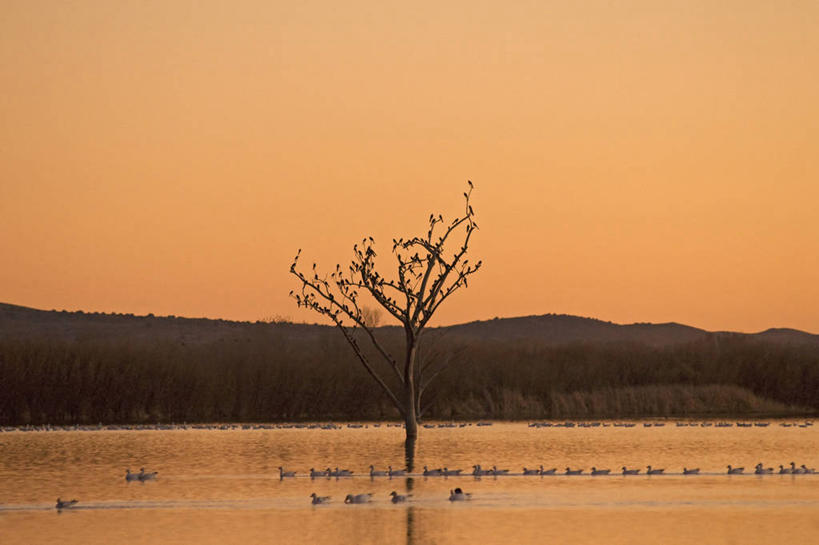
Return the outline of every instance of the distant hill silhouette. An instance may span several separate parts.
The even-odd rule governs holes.
[[[192,344],[208,343],[219,339],[240,336],[260,328],[275,328],[294,340],[309,341],[329,335],[336,335],[332,326],[288,323],[245,322],[200,318],[141,316],[130,314],[114,314],[40,310],[11,304],[0,303],[0,338],[48,338],[66,340],[120,340],[124,339],[145,340],[175,340]],[[547,314],[543,315],[477,321],[434,329],[451,338],[549,346],[577,343],[634,343],[657,347],[669,346],[696,341],[713,336],[732,336],[745,337],[783,344],[819,344],[819,335],[792,329],[774,328],[751,334],[727,332],[713,332],[677,323],[654,324],[650,323],[618,324],[595,319],[568,315]],[[383,331],[388,332],[395,327],[383,327]]]
[[[599,320],[568,315],[547,314],[543,315],[478,321],[448,327],[452,334],[461,337],[472,337],[495,341],[534,342],[539,344],[552,345],[581,342],[597,343],[602,342],[632,342],[656,346],[663,346],[698,340],[710,334],[705,330],[674,323],[657,324],[643,323],[624,325]]]

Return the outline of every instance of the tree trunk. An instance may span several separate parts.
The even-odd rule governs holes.
[[[406,358],[404,370],[404,396],[405,418],[406,435],[407,439],[416,439],[418,436],[418,423],[417,418],[418,412],[416,404],[415,364],[416,354],[416,341],[415,336],[407,330],[406,335]]]
[[[411,473],[414,469],[415,446],[418,436],[418,428],[417,413],[415,399],[415,389],[414,378],[411,376],[406,383],[405,396],[405,428],[406,434],[405,447],[406,468]]]
[[[418,437],[418,428],[417,413],[415,405],[415,390],[414,379],[409,379],[410,381],[407,385],[406,389],[405,406],[405,417],[406,437],[414,439]]]

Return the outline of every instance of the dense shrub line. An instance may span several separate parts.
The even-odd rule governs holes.
[[[273,421],[396,418],[397,413],[352,356],[339,334],[328,328],[322,335],[296,336],[286,327],[269,327],[246,331],[211,342],[186,344],[178,340],[90,340],[0,339],[0,425],[43,424],[235,421]],[[425,418],[444,419],[483,418],[526,418],[784,415],[819,411],[819,353],[811,346],[775,344],[731,335],[716,335],[693,343],[659,348],[636,344],[573,344],[560,346],[524,345],[484,341],[467,343],[432,334],[422,357],[451,363],[428,391]]]

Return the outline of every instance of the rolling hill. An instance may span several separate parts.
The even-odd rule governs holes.
[[[0,338],[46,338],[66,340],[121,339],[148,340],[176,340],[193,344],[210,342],[223,338],[239,337],[261,330],[277,330],[293,340],[311,341],[334,333],[332,326],[291,323],[243,322],[213,319],[166,316],[94,313],[40,310],[11,304],[0,303]],[[648,323],[618,324],[591,318],[556,314],[542,315],[477,321],[433,329],[451,339],[474,340],[531,344],[541,346],[555,346],[574,343],[634,343],[657,347],[669,346],[701,340],[713,335],[746,337],[782,344],[819,344],[819,335],[793,329],[773,328],[757,333],[712,332],[678,323]],[[396,328],[387,326],[379,329],[387,333]]]

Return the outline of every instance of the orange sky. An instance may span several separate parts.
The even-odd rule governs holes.
[[[460,213],[466,178],[475,181],[474,205],[480,226],[472,254],[486,263],[469,287],[441,308],[438,324],[556,311],[617,321],[676,321],[710,329],[757,330],[780,325],[819,332],[819,3],[811,1],[480,2],[239,2],[39,2],[6,0],[0,28],[0,301],[50,309],[169,314],[255,320],[275,314],[314,322],[286,295],[296,284],[287,269],[298,247],[328,270],[349,258],[353,242],[372,234],[387,257],[390,238],[420,233],[430,212]]]

